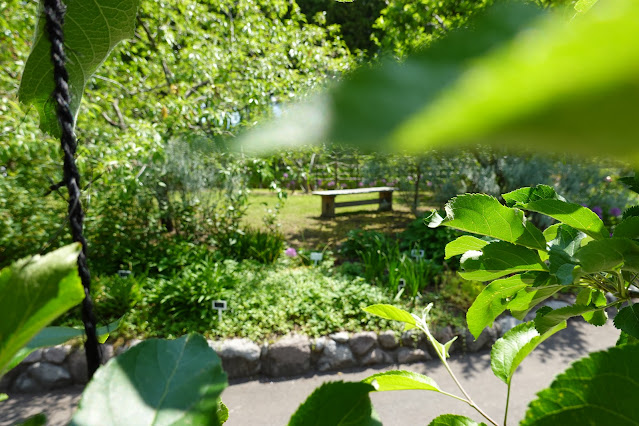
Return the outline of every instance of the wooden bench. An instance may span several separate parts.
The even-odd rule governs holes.
[[[335,217],[335,208],[373,204],[379,204],[379,211],[392,211],[392,195],[395,188],[391,187],[371,187],[369,188],[313,191],[312,194],[321,196],[322,212],[321,217],[328,218]],[[379,197],[374,199],[340,202],[335,202],[335,197],[339,195],[348,195],[368,193],[375,193],[379,193]]]

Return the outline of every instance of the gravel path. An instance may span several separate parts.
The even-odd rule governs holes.
[[[254,426],[284,425],[300,403],[322,382],[338,380],[354,381],[383,370],[394,369],[399,366],[391,366],[380,369],[357,370],[340,373],[304,376],[289,380],[272,381],[267,379],[244,381],[235,381],[224,391],[223,398],[230,411],[229,426],[249,425]],[[590,351],[602,350],[614,344],[618,335],[610,321],[605,327],[594,327],[579,321],[570,321],[568,329],[559,333],[540,346],[522,365],[514,377],[509,419],[510,425],[524,417],[527,405],[537,392],[549,385],[556,374],[564,370],[571,362],[584,356]],[[483,420],[472,409],[460,402],[432,392],[414,391],[380,393],[372,395],[373,402],[385,426],[426,425],[439,414],[450,413],[466,415],[478,421]],[[450,363],[452,368],[468,392],[483,409],[500,423],[503,419],[503,407],[505,402],[506,386],[491,374],[489,352],[485,351],[476,354],[454,355]],[[10,399],[0,404],[0,426],[10,425],[31,415],[42,412],[48,413],[49,425],[63,425],[68,422],[79,400],[81,388],[69,388],[63,390],[37,395],[10,394]],[[428,375],[437,381],[442,388],[453,393],[458,393],[451,379],[438,361],[431,361],[421,364],[414,364],[400,367]],[[131,426],[136,424],[132,418]]]

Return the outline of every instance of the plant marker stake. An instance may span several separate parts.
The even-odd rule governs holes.
[[[222,318],[222,311],[226,310],[227,308],[227,302],[224,300],[216,300],[212,302],[212,308],[218,311],[218,320],[221,324]]]
[[[417,250],[418,249],[415,249],[411,250],[411,257],[415,258],[416,260],[420,260],[424,258],[425,254],[425,252],[423,249]]]
[[[319,261],[321,261],[323,258],[323,253],[319,252],[311,252],[310,255],[310,260],[314,261],[315,266],[317,266]]]

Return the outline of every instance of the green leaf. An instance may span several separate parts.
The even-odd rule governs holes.
[[[570,22],[558,14],[547,16],[507,45],[494,50],[473,62],[461,76],[442,93],[404,123],[394,134],[393,143],[400,149],[419,151],[440,146],[481,143],[504,147],[532,147],[543,152],[550,151],[615,156],[636,161],[638,150],[635,137],[639,132],[639,124],[631,118],[639,89],[633,82],[639,70],[639,47],[633,41],[639,39],[639,4],[633,0],[602,1],[588,13]],[[397,92],[394,96],[400,97],[407,92]],[[380,106],[380,116],[387,110]],[[534,32],[538,37],[527,37]],[[370,81],[371,87],[378,82]]]
[[[447,415],[441,415],[432,420],[429,426],[486,426],[486,423],[478,423],[471,419],[467,417],[459,415],[445,414]]]
[[[469,330],[475,338],[478,338],[484,328],[492,324],[499,315],[504,312],[515,294],[529,286],[529,284],[523,281],[521,275],[514,276],[494,281],[487,285],[481,293],[477,297],[469,309],[466,316]]]
[[[558,286],[553,286],[549,287],[530,287],[520,290],[508,304],[507,309],[509,309],[514,317],[520,320],[523,320],[529,311],[540,303],[553,295],[562,288]]]
[[[8,399],[9,398],[7,394],[3,393],[0,393],[0,402],[2,402]]]
[[[624,220],[631,217],[639,217],[639,206],[636,205],[629,208],[624,211],[622,218]]]
[[[618,180],[628,187],[628,189],[636,193],[639,193],[639,175],[636,171],[634,176],[620,177]]]
[[[8,365],[7,369],[10,370],[16,366],[32,352],[39,348],[53,346],[62,344],[74,338],[84,336],[84,329],[54,326],[56,327],[46,327],[37,334],[27,345],[20,349]],[[99,327],[96,331],[99,343],[104,343],[108,337],[110,333],[116,330],[120,323],[121,318],[103,327]]]
[[[574,7],[576,11],[580,14],[586,13],[589,10],[596,4],[598,0],[580,0],[576,2]]]
[[[571,227],[566,225],[562,225],[556,229],[556,234],[554,239],[548,242],[550,248],[549,255],[549,271],[558,278],[560,284],[570,284],[574,281],[573,272],[574,268],[578,265],[578,261],[574,256],[577,251],[581,246],[581,242],[587,237],[586,234]]]
[[[639,344],[613,347],[603,352],[591,353],[588,357],[576,362],[567,370],[556,378],[550,386],[539,393],[537,399],[531,402],[522,425],[528,426],[561,425],[613,425],[618,426],[637,425],[639,417],[639,404],[636,404],[636,397],[639,393],[639,362]]]
[[[546,241],[549,242],[553,240],[557,237],[558,230],[560,226],[565,226],[560,223],[557,223],[550,226],[543,231],[543,234]]]
[[[525,204],[534,201],[544,200],[548,199],[566,201],[563,197],[559,196],[553,188],[549,186],[541,184],[533,187],[523,187],[502,195],[502,197],[506,203],[507,206],[512,207],[516,206],[518,204]]]
[[[434,212],[431,216],[430,228],[443,225],[469,232],[486,236],[535,249],[545,250],[546,243],[542,233],[529,222],[526,222],[522,212],[502,205],[493,197],[482,194],[465,194],[451,199],[445,206],[446,215],[445,219]]]
[[[630,344],[639,343],[639,339],[633,337],[622,331],[615,345],[618,346],[626,344]]]
[[[627,306],[620,310],[613,320],[615,327],[621,330],[630,336],[636,339],[639,339],[639,303],[636,303],[630,306]]]
[[[548,330],[541,334],[536,330],[534,322],[530,321],[516,326],[510,330],[501,338],[496,341],[491,350],[491,367],[494,375],[509,385],[516,370],[523,360],[542,342],[557,332],[567,327],[566,321],[561,322]]]
[[[580,249],[574,257],[579,260],[584,272],[589,273],[622,269],[634,272],[639,272],[639,244],[632,240],[624,238],[610,238],[602,241],[592,241]]]
[[[84,297],[84,291],[77,272],[77,259],[80,252],[80,244],[72,244],[45,255],[23,259],[0,271],[0,312],[12,314],[4,315],[0,325],[0,374],[6,367],[19,350],[29,342],[43,327],[68,310],[82,301]]]
[[[372,385],[360,382],[343,382],[327,382],[316,389],[297,410],[290,420],[289,426],[310,426],[339,425],[368,426],[375,423],[372,417],[372,408],[369,393],[375,390]]]
[[[552,199],[546,199],[544,200],[533,201],[523,204],[518,202],[515,206],[523,209],[540,213],[551,217],[577,230],[581,231],[597,240],[607,238],[609,233],[601,219],[591,210],[578,204],[568,203],[564,201]]]
[[[483,247],[487,245],[489,241],[484,240],[471,236],[465,235],[459,237],[453,241],[447,244],[445,248],[445,259],[448,259],[452,257],[457,255],[466,253],[468,251],[474,250],[481,251]]]
[[[635,239],[639,238],[639,217],[629,217],[625,219],[616,226],[613,232],[613,238],[622,238]]]
[[[17,424],[20,426],[45,426],[47,423],[47,418],[45,413],[39,413],[28,418],[21,423]]]
[[[362,380],[363,383],[371,384],[375,389],[375,391],[416,390],[426,390],[440,392],[442,391],[434,380],[424,375],[408,371],[400,370],[393,370],[375,374]]]
[[[462,258],[460,262],[464,271],[459,273],[464,279],[471,280],[487,281],[499,278],[514,273],[528,271],[547,271],[547,266],[541,260],[537,251],[505,242],[500,241],[491,243],[485,246],[481,252],[467,252]]]
[[[68,58],[69,87],[71,94],[71,111],[75,118],[78,111],[85,86],[95,71],[105,60],[114,46],[122,40],[133,37],[135,21],[139,0],[120,0],[106,3],[101,0],[67,0],[63,27],[65,52]],[[36,26],[33,47],[25,65],[18,94],[20,101],[26,105],[33,104],[40,115],[40,126],[43,131],[59,138],[60,132],[55,109],[55,104],[51,98],[54,88],[53,68],[50,57],[50,43],[46,33],[44,13],[41,12]],[[39,9],[42,11],[42,1]]]
[[[581,305],[588,305],[596,308],[600,307],[604,307],[607,303],[604,293],[599,290],[587,288],[583,288],[579,293],[576,300],[576,304]],[[586,321],[595,326],[603,326],[607,321],[608,317],[606,311],[603,309],[602,309],[584,313],[582,316]]]
[[[117,357],[98,370],[84,392],[78,410],[72,419],[72,425],[100,424],[131,425],[131,418],[139,425],[169,425],[179,422],[183,424],[206,424],[217,425],[221,423],[217,417],[219,397],[227,382],[226,374],[222,371],[221,361],[202,336],[191,334],[175,340],[148,339]]]
[[[538,311],[534,321],[536,329],[541,334],[543,334],[557,325],[572,317],[585,314],[585,313],[597,310],[597,308],[583,305],[573,305],[549,311],[542,311],[541,309]]]
[[[218,403],[217,416],[219,424],[223,424],[228,420],[229,416],[229,411],[227,406],[220,400]]]
[[[405,329],[415,328],[416,324],[415,318],[408,312],[394,306],[386,304],[375,304],[362,309],[366,312],[386,319],[398,321],[405,323]]]

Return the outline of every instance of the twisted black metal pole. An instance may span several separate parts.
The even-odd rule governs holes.
[[[74,130],[74,118],[70,109],[69,77],[66,68],[66,56],[64,50],[64,41],[63,26],[65,10],[65,5],[59,0],[44,0],[44,11],[46,19],[46,28],[51,44],[51,59],[54,69],[55,88],[53,94],[53,99],[56,104],[57,115],[61,130],[61,145],[64,157],[64,175],[63,180],[68,190],[69,198],[69,213],[70,227],[73,240],[82,244],[82,250],[78,258],[78,268],[85,295],[82,305],[82,320],[84,324],[86,335],[85,347],[89,379],[100,365],[100,351],[96,334],[96,323],[90,293],[90,286],[91,278],[87,263],[86,252],[87,243],[83,233],[83,225],[84,215],[81,204],[80,177],[75,161],[75,154],[77,146]]]

